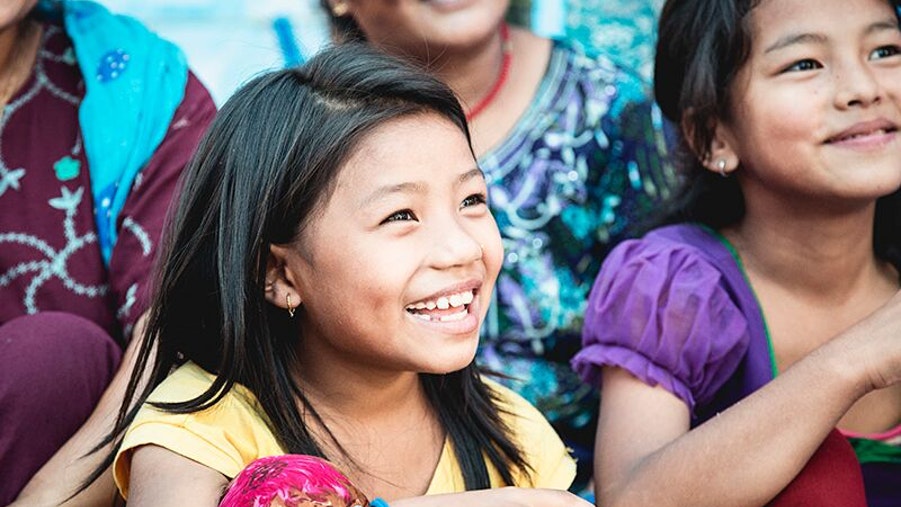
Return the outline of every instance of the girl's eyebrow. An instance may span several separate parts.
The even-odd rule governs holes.
[[[779,38],[776,42],[765,49],[764,53],[768,53],[779,50],[791,45],[800,44],[824,44],[828,39],[825,35],[813,33],[793,33]],[[874,33],[888,30],[895,31],[899,31],[898,20],[894,18],[876,22],[868,26],[864,33],[865,37]]]
[[[807,33],[793,33],[780,38],[773,44],[766,48],[764,52],[765,54],[782,49],[792,45],[801,44],[823,44],[827,41],[827,37],[821,34]]]
[[[425,192],[426,185],[422,182],[403,182],[405,183],[391,184],[379,187],[362,199],[358,208],[364,208],[375,202],[385,198],[390,195],[399,193],[404,194],[420,194]]]
[[[476,167],[462,174],[461,174],[457,181],[460,183],[464,183],[474,177],[480,176],[485,180],[485,176],[483,171],[480,167]]]
[[[427,185],[425,182],[406,182],[381,186],[376,189],[361,200],[359,207],[363,208],[392,194],[421,194],[425,192]],[[481,168],[476,167],[458,176],[457,183],[461,184],[475,177],[482,177],[484,180],[484,174]]]

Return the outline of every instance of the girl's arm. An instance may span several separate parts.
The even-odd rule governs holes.
[[[597,466],[595,476],[599,505],[614,507],[623,505],[686,506],[699,507],[707,505],[760,506],[772,499],[795,477],[848,408],[866,392],[896,383],[901,376],[901,300],[897,294],[891,302],[868,319],[812,353],[756,392],[702,425],[689,431],[689,411],[682,401],[660,387],[650,387],[619,368],[605,368],[603,373],[600,415],[595,453]]]
[[[214,470],[159,446],[145,445],[135,449],[131,458],[130,489],[127,503],[129,507],[140,507],[145,506],[164,507],[168,506],[179,507],[188,505],[198,507],[217,507],[228,482],[226,477]]]
[[[135,449],[131,458],[130,489],[128,499],[128,507],[141,507],[145,506],[164,507],[170,506],[217,507],[228,485],[228,479],[218,472],[162,447],[151,445],[145,445]],[[390,507],[452,507],[464,505],[470,507],[591,507],[590,503],[566,491],[549,489],[537,489],[508,487],[504,488],[449,494],[425,496],[392,501]]]
[[[449,494],[432,495],[398,500],[390,502],[390,507],[454,507],[458,506],[477,507],[590,507],[592,504],[567,491],[548,489],[534,489],[526,488],[507,487],[503,488],[490,489]]]

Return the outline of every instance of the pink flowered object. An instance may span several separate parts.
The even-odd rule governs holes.
[[[282,455],[261,458],[252,462],[233,480],[220,504],[220,507],[368,507],[369,503],[365,496],[354,487],[346,476],[323,459],[306,455]]]

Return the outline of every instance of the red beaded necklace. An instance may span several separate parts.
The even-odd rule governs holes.
[[[474,105],[466,115],[467,121],[471,121],[486,108],[491,104],[505,83],[507,79],[512,60],[512,45],[510,41],[509,26],[505,23],[500,24],[500,34],[503,54],[500,71],[496,80],[486,95]]]

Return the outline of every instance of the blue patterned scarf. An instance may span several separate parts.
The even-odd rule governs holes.
[[[116,222],[138,173],[149,160],[165,136],[177,108],[183,99],[188,73],[185,57],[176,46],[153,33],[132,17],[113,14],[99,4],[84,0],[42,0],[38,8],[45,14],[61,13],[66,32],[73,42],[77,60],[84,79],[86,92],[79,109],[79,119],[90,173],[96,225],[104,262],[108,265],[117,237]]]

